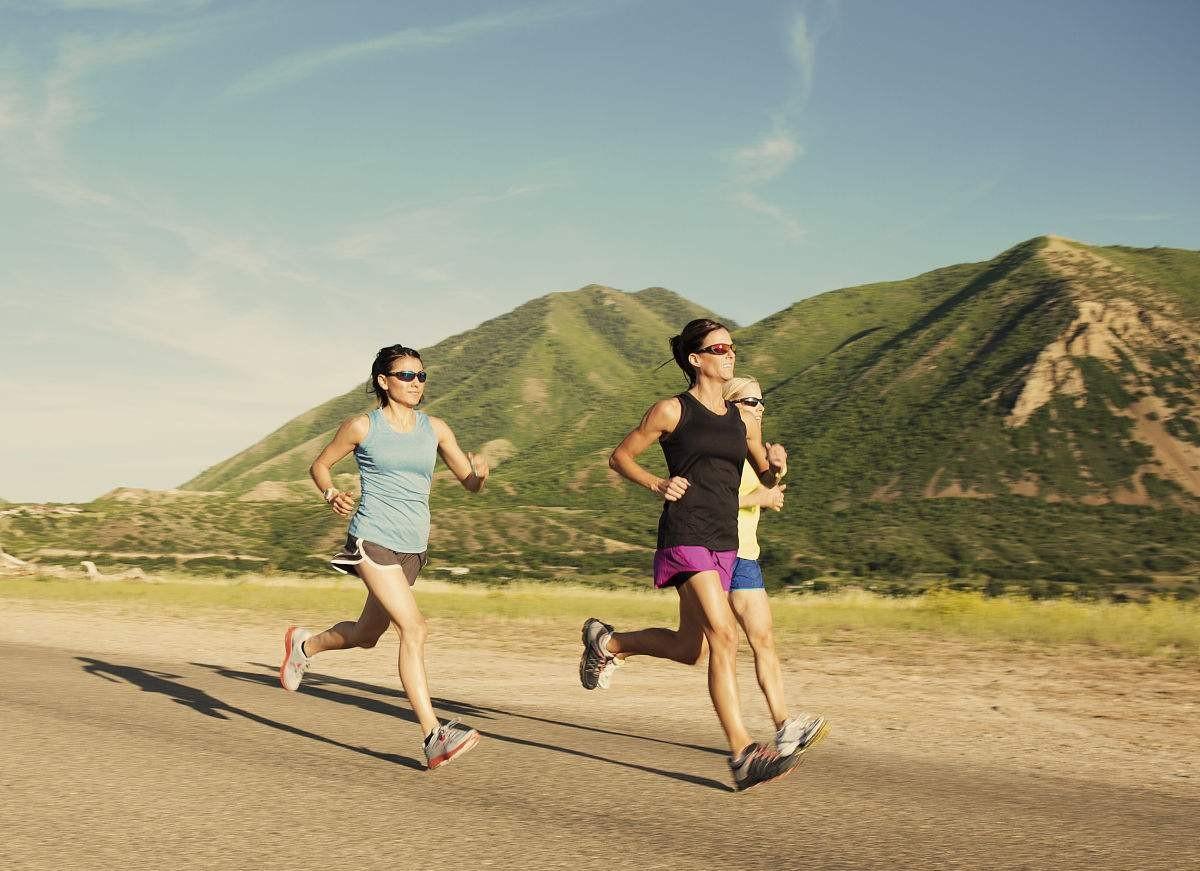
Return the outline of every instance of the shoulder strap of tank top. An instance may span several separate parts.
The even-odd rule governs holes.
[[[680,417],[674,429],[669,433],[664,434],[663,438],[669,439],[673,437],[679,432],[686,422],[689,416],[690,410],[689,405],[685,398],[689,395],[685,392],[676,395],[675,398],[679,401],[680,407]]]

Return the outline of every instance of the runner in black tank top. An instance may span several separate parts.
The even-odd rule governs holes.
[[[657,547],[661,549],[684,545],[702,546],[714,551],[736,550],[738,546],[737,522],[738,496],[742,464],[747,456],[746,427],[734,404],[725,401],[725,413],[720,415],[714,413],[687,391],[676,397],[680,403],[680,419],[674,430],[660,440],[670,476],[687,478],[689,488],[678,501],[665,501],[659,523]]]
[[[690,381],[688,392],[657,402],[614,451],[609,465],[628,479],[649,489],[664,500],[653,569],[655,587],[675,587],[679,595],[679,629],[656,628],[620,633],[594,617],[584,623],[580,678],[585,689],[607,688],[620,657],[642,654],[694,665],[709,648],[709,694],[730,746],[730,768],[737,789],[744,789],[786,774],[800,759],[794,754],[782,757],[772,745],[753,742],[742,721],[736,682],[736,652],[739,630],[727,596],[738,545],[737,530],[738,492],[742,463],[748,458],[765,485],[772,486],[787,454],[777,445],[769,453],[759,438],[750,438],[739,413],[722,399],[723,385],[733,377],[735,353],[728,329],[712,320],[698,319],[671,340],[673,357]],[[658,440],[666,457],[670,478],[663,480],[636,463],[636,458]]]

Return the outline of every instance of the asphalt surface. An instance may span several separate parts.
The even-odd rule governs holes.
[[[472,699],[438,699],[439,713],[466,719],[486,736],[473,752],[434,772],[425,771],[411,714],[401,693],[386,684],[311,672],[299,694],[278,687],[274,662],[156,661],[133,655],[89,654],[82,639],[78,650],[0,643],[0,715],[6,740],[0,753],[0,786],[4,794],[0,862],[4,868],[400,868],[858,869],[875,868],[1182,869],[1200,867],[1200,842],[1194,830],[1200,799],[1031,772],[1016,758],[1011,767],[899,757],[827,740],[789,777],[738,795],[730,790],[723,750],[713,742],[713,725],[661,709],[652,692],[643,700],[645,716],[635,722],[589,704],[584,691],[522,706],[508,690],[491,699],[475,685]]]

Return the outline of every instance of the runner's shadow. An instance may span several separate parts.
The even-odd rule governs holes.
[[[370,712],[398,716],[411,722],[417,721],[411,710],[367,697],[333,690],[329,686],[340,686],[372,693],[405,697],[402,692],[355,681],[309,672],[300,691],[335,703],[351,705]],[[549,750],[640,771],[722,791],[733,791],[726,784],[710,778],[623,761],[567,747],[480,729],[480,734],[501,742]],[[490,714],[497,714],[557,724],[557,721],[515,714],[496,709],[480,707],[442,698],[433,698],[434,706],[454,714],[480,719],[495,720]],[[270,671],[270,675],[241,671],[204,663],[190,663],[226,678],[277,687],[276,668],[260,663],[252,664]]]
[[[419,722],[411,709],[376,699],[340,692],[328,687],[341,686],[353,689],[372,688],[369,684],[359,684],[310,671],[305,674],[303,685],[298,692],[341,704],[349,704],[369,712],[398,717],[414,724]],[[279,682],[274,669],[263,665],[274,673],[267,675],[237,670],[213,664],[194,662],[190,665],[206,669],[226,678],[278,689]],[[433,704],[454,714],[480,719],[492,719],[485,709],[443,699],[432,698]],[[406,700],[404,693],[386,690],[379,694],[396,696]]]
[[[726,750],[602,728],[491,707],[471,706],[451,700],[434,697],[432,701],[435,705],[458,715],[482,717],[488,714],[494,714],[607,735],[627,738],[723,756],[728,755]],[[304,687],[309,687],[309,681],[314,679],[319,685],[334,685],[378,695],[406,698],[402,690],[311,672],[307,672],[304,678]],[[262,663],[253,662],[249,663],[275,674],[278,668]],[[277,681],[272,677],[261,677],[262,682],[273,684]]]
[[[75,657],[82,663],[85,672],[114,683],[126,682],[146,692],[164,695],[173,701],[214,719],[227,720],[233,715],[287,733],[421,771],[425,771],[425,766],[411,759],[391,753],[384,753],[352,745],[270,719],[230,704],[203,691],[180,682],[179,675],[106,662],[88,657]]]

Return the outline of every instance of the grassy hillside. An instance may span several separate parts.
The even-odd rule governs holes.
[[[1161,456],[1193,448],[1200,363],[1200,329],[1170,303],[1182,297],[1171,289],[1128,282],[1127,275],[1101,280],[1097,272],[1061,259],[1064,248],[1100,260],[1085,247],[1041,237],[1016,247],[988,263],[941,270],[912,280],[852,289],[806,300],[741,332],[740,372],[757,374],[769,396],[772,424],[794,446],[793,479],[809,498],[828,503],[938,496],[981,497],[1014,494],[1086,504],[1116,503],[1194,506],[1200,487],[1188,466]],[[1146,425],[1153,405],[1162,427]],[[1177,444],[1165,444],[1153,429],[1163,429]],[[1127,306],[1133,323],[1121,322]]]
[[[1175,571],[1187,583],[1200,577],[1200,526],[1194,513],[1200,498],[1200,447],[1197,385],[1200,381],[1200,334],[1192,306],[1200,296],[1200,256],[1194,252],[1122,249],[1099,249],[1045,236],[1019,245],[989,263],[952,267],[909,280],[841,291],[806,300],[739,333],[744,349],[738,371],[762,377],[770,408],[768,429],[792,447],[789,511],[764,523],[765,534],[794,556],[787,569],[797,578],[830,570],[901,577],[924,571],[954,576],[1079,584],[1146,583]]]
[[[845,289],[812,297],[737,332],[740,373],[758,376],[768,396],[767,436],[785,442],[791,454],[787,510],[764,518],[760,531],[769,583],[814,588],[850,583],[899,592],[937,585],[1024,589],[1042,597],[1064,594],[1134,596],[1165,589],[1185,598],[1200,592],[1200,252],[1094,246],[1039,236],[982,263],[952,266],[906,280]],[[439,471],[435,485],[433,550],[442,564],[469,565],[475,577],[591,577],[613,582],[643,583],[660,505],[649,495],[623,483],[606,467],[607,454],[655,398],[682,389],[665,340],[691,317],[710,314],[661,287],[630,294],[594,286],[543,297],[428,349],[428,411],[446,417],[468,449],[486,445],[497,466],[485,493],[470,497]],[[305,470],[339,421],[372,405],[362,385],[281,427],[258,444],[203,473],[174,495],[117,492],[70,515],[21,510],[0,516],[0,541],[17,556],[77,562],[81,548],[125,566],[156,559],[194,568],[234,571],[251,557],[272,570],[317,570],[344,533],[344,523],[314,498]],[[343,487],[354,485],[352,459],[341,467]],[[661,472],[661,453],[652,449],[643,459]]]
[[[624,420],[654,395],[676,389],[679,375],[674,368],[655,373],[654,366],[670,357],[667,339],[689,319],[714,314],[660,287],[630,294],[594,285],[573,292],[549,294],[421,352],[430,376],[423,410],[448,420],[462,444],[473,449],[491,441],[493,460],[569,441],[585,452],[611,438],[611,419]],[[245,492],[261,482],[304,480],[310,463],[344,418],[375,407],[365,383],[291,421],[255,445],[182,485],[186,490]],[[354,472],[353,459],[348,457],[337,471]],[[364,369],[369,368],[371,349],[364,352]]]

